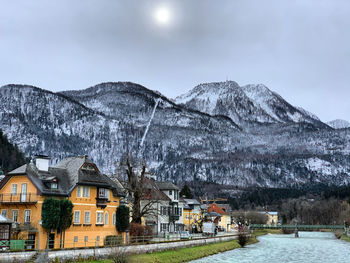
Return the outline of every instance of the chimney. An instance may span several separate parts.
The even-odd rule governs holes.
[[[41,171],[45,171],[47,172],[49,168],[50,160],[51,158],[45,155],[35,155],[35,164],[38,170]]]

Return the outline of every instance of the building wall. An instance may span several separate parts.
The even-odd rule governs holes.
[[[185,230],[190,231],[192,231],[192,227],[193,225],[197,225],[197,229],[199,227],[198,223],[202,218],[202,214],[200,209],[184,209],[183,216],[183,223],[185,227]]]
[[[65,231],[65,247],[67,248],[103,245],[104,238],[108,235],[117,235],[118,233],[113,221],[113,216],[116,212],[116,208],[119,206],[120,200],[119,196],[114,198],[110,190],[110,200],[105,208],[96,207],[97,187],[90,186],[90,192],[89,197],[77,197],[77,187],[73,190],[69,199],[73,204],[73,223],[75,211],[80,211],[80,224],[74,224]],[[24,226],[24,218],[25,210],[31,210],[31,226],[38,231],[30,234],[35,234],[35,244],[36,248],[44,249],[47,244],[47,231],[40,226],[42,205],[46,197],[37,195],[37,189],[26,176],[13,176],[0,191],[0,194],[6,194],[6,197],[11,194],[12,184],[17,184],[17,191],[18,195],[13,196],[14,199],[20,200],[21,185],[27,182],[27,193],[32,194],[32,198],[36,198],[37,203],[33,204],[28,203],[24,204],[6,204],[0,200],[0,211],[7,209],[7,217],[12,219],[12,210],[18,210],[18,222],[20,222],[20,226]],[[84,211],[90,211],[90,224],[85,224],[84,219]],[[96,221],[98,211],[103,213],[103,224],[97,224]],[[21,231],[16,238],[28,239],[28,231]],[[60,238],[60,234],[55,233],[55,240],[54,244],[55,248],[59,248]],[[105,225],[105,216],[108,212],[108,221]]]

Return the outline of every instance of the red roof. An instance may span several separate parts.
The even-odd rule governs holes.
[[[222,215],[226,215],[227,213],[221,208],[214,203],[210,205],[207,210],[210,214],[210,212],[215,212],[220,214]]]

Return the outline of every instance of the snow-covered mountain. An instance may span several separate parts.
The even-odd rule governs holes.
[[[334,130],[311,115],[289,104],[278,95],[261,85],[240,87],[236,82],[211,83],[199,85],[187,94],[180,97],[174,102],[161,94],[134,83],[126,82],[100,84],[84,90],[55,93],[30,86],[16,85],[8,85],[0,88],[0,127],[12,142],[17,144],[28,156],[38,153],[47,154],[54,157],[54,161],[72,155],[87,154],[107,173],[113,173],[121,156],[126,153],[140,154],[159,179],[168,179],[176,181],[193,180],[201,180],[223,184],[241,186],[259,185],[271,187],[310,183],[321,183],[344,184],[350,182],[350,129]],[[143,147],[139,149],[140,142],[157,99],[160,99]]]
[[[346,121],[346,120],[337,119],[329,122],[326,123],[329,125],[329,126],[335,129],[341,129],[350,128],[350,122]]]
[[[319,127],[324,125],[321,121],[305,111],[291,105],[276,93],[271,91],[265,86],[261,84],[255,85],[248,85],[241,87],[234,81],[221,82],[200,84],[187,93],[180,96],[175,99],[176,103],[183,105],[188,108],[194,109],[205,112],[212,115],[224,115],[229,117],[240,125],[245,127],[245,124],[253,122],[266,123],[309,123]]]

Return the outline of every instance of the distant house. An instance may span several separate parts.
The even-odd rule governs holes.
[[[187,199],[183,198],[184,204],[183,221],[185,226],[185,230],[187,230],[191,232],[200,231],[200,223],[202,220],[203,216],[201,208],[201,205],[199,201],[195,199]]]
[[[115,225],[116,219],[116,209],[120,203],[120,198],[125,196],[123,190],[108,177],[100,172],[96,164],[84,156],[66,158],[53,167],[49,167],[50,158],[46,156],[36,156],[34,162],[22,166],[8,173],[0,184],[0,208],[2,217],[11,218],[14,223],[13,233],[15,238],[28,240],[35,249],[60,248],[60,234],[55,231],[49,231],[50,241],[47,245],[47,233],[41,224],[42,205],[46,198],[51,197],[71,200],[73,204],[73,223],[66,231],[64,238],[65,248],[103,245],[105,237],[109,235],[118,235]]]
[[[147,206],[152,207],[143,219],[144,224],[152,227],[154,234],[169,232],[175,232],[182,231],[184,228],[182,216],[183,212],[183,203],[179,198],[179,188],[171,182],[158,182],[151,178],[144,178],[144,196],[141,202],[141,209]]]
[[[272,225],[277,225],[278,221],[278,212],[274,211],[268,211],[264,213],[267,215],[267,223],[265,224]]]
[[[215,203],[213,203],[207,208],[208,214],[215,212],[214,213],[220,214],[219,215],[221,216],[216,217],[214,221],[215,224],[221,229],[226,231],[230,231],[231,229],[231,216],[227,213],[220,207]]]

